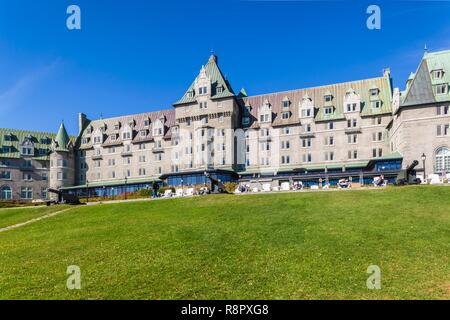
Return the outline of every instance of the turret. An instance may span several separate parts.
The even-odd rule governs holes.
[[[63,187],[73,186],[75,182],[75,160],[73,146],[72,142],[65,128],[64,123],[62,123],[56,136],[52,143],[50,158],[50,188],[58,190]]]

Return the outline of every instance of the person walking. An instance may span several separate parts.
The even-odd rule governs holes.
[[[152,185],[152,198],[157,198],[158,195],[159,185],[155,180]]]

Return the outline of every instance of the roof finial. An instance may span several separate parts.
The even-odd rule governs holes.
[[[428,50],[427,45],[425,42],[424,48],[424,52],[427,53],[428,53]]]

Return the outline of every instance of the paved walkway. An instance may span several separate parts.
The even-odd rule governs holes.
[[[63,213],[72,209],[73,208],[68,208],[66,209],[65,209],[55,212],[36,218],[20,223],[3,228],[0,229],[0,233],[15,229],[19,228],[23,226],[27,225],[46,219],[50,218]]]

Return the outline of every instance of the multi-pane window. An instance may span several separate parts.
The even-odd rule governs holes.
[[[284,102],[282,103],[284,108],[288,108],[289,106],[289,101],[288,100],[284,100],[286,101],[282,101]]]
[[[261,128],[260,135],[262,137],[268,137],[270,134],[270,130],[267,128],[263,128],[262,130]]]
[[[327,102],[331,102],[332,100],[332,95],[325,95],[324,97],[324,101]]]
[[[281,156],[281,164],[290,164],[290,156],[286,155],[288,156]]]
[[[261,160],[261,165],[266,166],[268,166],[270,163],[270,161],[268,157],[262,157]]]
[[[289,149],[290,149],[290,141],[282,141],[281,144],[281,149],[286,149],[284,150]]]
[[[329,136],[325,138],[325,143],[323,143],[327,146],[333,146],[334,144],[334,138],[333,136]]]
[[[270,151],[270,143],[268,142],[263,142],[259,145],[261,146],[261,151]]]
[[[380,101],[372,101],[372,108],[378,109],[381,108],[382,102]]]
[[[288,112],[283,112],[282,115],[282,119],[285,120],[289,119],[290,115],[290,113]]]
[[[302,109],[301,112],[302,117],[312,117],[313,115],[313,109],[311,108],[304,108],[306,109]]]
[[[450,106],[438,106],[436,110],[437,110],[437,115],[449,115],[449,112]]]
[[[433,79],[438,80],[436,79],[441,79],[443,76],[443,70],[435,70],[432,72],[433,78]]]
[[[282,133],[283,135],[287,135],[290,134],[290,128],[288,127],[283,127],[282,129]]]
[[[448,84],[439,84],[434,87],[435,89],[435,93],[438,95],[442,94],[446,94],[448,91]]]
[[[334,128],[334,122],[328,122],[326,125],[327,129],[329,130],[333,130]]]
[[[355,103],[348,103],[346,106],[347,113],[348,112],[352,112],[357,111],[357,104]]]
[[[373,97],[378,95],[379,93],[379,89],[377,88],[373,88],[371,89],[370,90],[370,95],[373,96]]]
[[[440,125],[437,125],[437,136],[448,136],[449,134],[449,124],[444,124]]]
[[[435,171],[438,173],[446,172],[450,172],[450,149],[444,147],[437,150],[435,160]]]
[[[379,141],[383,141],[383,132],[373,132],[372,135],[372,141],[375,142]]]
[[[358,157],[358,151],[356,150],[351,150],[349,151],[348,152],[348,159],[357,159]]]
[[[207,94],[207,87],[205,86],[203,87],[199,87],[199,93],[200,95],[205,94]]]
[[[357,119],[348,119],[347,122],[347,127],[349,128],[353,128],[357,127]]]
[[[308,133],[312,131],[312,127],[311,124],[307,124],[303,126],[303,129],[305,133]]]
[[[146,174],[146,169],[144,168],[139,168],[139,175],[141,176],[145,176]]]
[[[0,179],[9,180],[11,179],[11,172],[7,171],[1,171],[0,174]]]
[[[382,117],[376,117],[372,118],[372,125],[381,125],[382,123]]]
[[[33,180],[32,175],[31,173],[23,173],[23,180],[26,181],[31,181]]]
[[[333,161],[335,159],[334,156],[334,152],[325,152],[325,161]]]
[[[261,114],[260,117],[260,122],[270,122],[270,114],[266,113],[267,114]]]
[[[378,157],[382,157],[383,153],[382,148],[376,148],[372,149],[372,157],[374,158]]]
[[[202,109],[207,109],[207,102],[206,101],[204,102],[200,102],[199,104],[199,108]]]
[[[116,164],[115,159],[109,159],[108,161],[108,165],[111,166],[115,166]]]
[[[351,134],[353,135],[348,135],[348,143],[351,144],[356,144],[358,140],[358,135],[356,134]]]
[[[22,155],[32,155],[33,151],[32,147],[22,147],[21,151]]]
[[[303,138],[302,141],[302,147],[304,148],[308,148],[312,146],[312,139],[310,138]]]
[[[28,200],[33,198],[33,191],[32,187],[21,187],[21,198],[24,199]]]
[[[324,109],[324,113],[327,115],[329,115],[333,113],[333,107],[327,107]]]
[[[312,156],[310,152],[307,153],[302,155],[302,160],[305,164],[306,163],[312,162]]]

